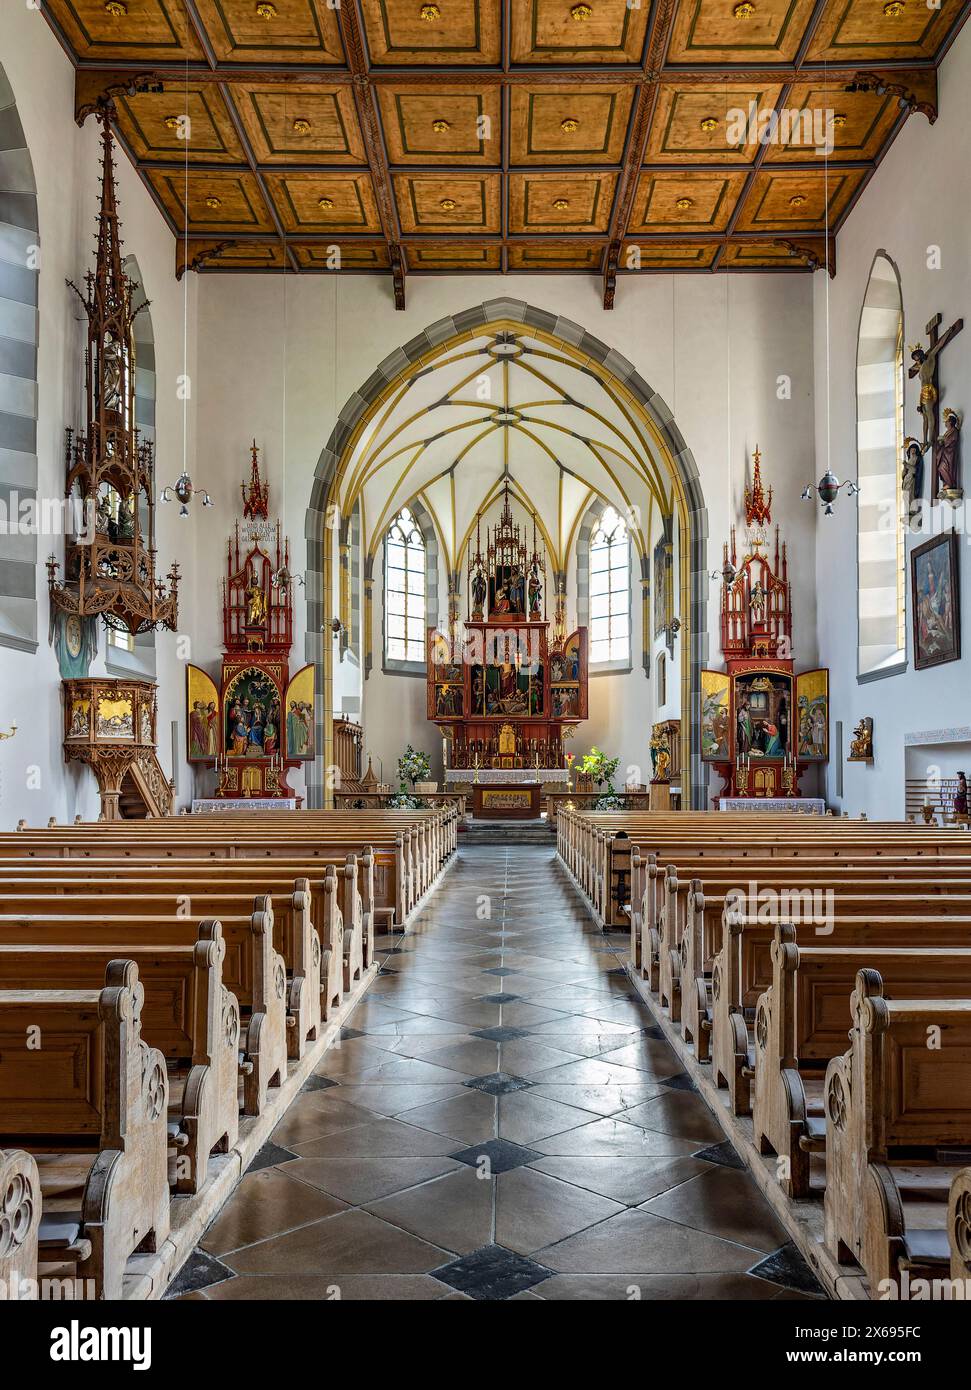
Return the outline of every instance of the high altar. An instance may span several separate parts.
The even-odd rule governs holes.
[[[508,481],[498,524],[487,531],[483,550],[481,515],[477,518],[475,549],[468,561],[469,617],[460,636],[454,616],[447,635],[430,628],[426,716],[438,725],[449,749],[447,771],[469,770],[469,780],[515,769],[528,770],[533,780],[564,780],[567,758],[563,744],[588,712],[587,628],[565,633],[565,598],[558,594],[554,619],[546,617],[547,564],[533,515],[531,545],[514,517]]]
[[[745,534],[741,562],[734,525],[723,552],[721,600],[721,640],[727,671],[702,671],[702,757],[721,775],[724,785],[716,797],[749,798],[799,797],[799,780],[811,765],[828,760],[828,671],[819,669],[794,674],[791,602],[785,541],[780,543],[778,525],[770,548],[765,528],[771,524],[772,488],[766,494],[761,477],[761,455],[755,448],[752,486],[745,491]]]
[[[287,769],[314,757],[314,671],[309,664],[290,676],[289,657],[293,639],[292,594],[294,579],[289,570],[289,541],[283,538],[280,521],[269,522],[269,487],[259,474],[258,449],[253,441],[250,485],[242,484],[243,526],[237,520],[226,554],[227,573],[222,585],[223,651],[220,687],[200,668],[189,664],[187,675],[188,761],[212,766],[217,774],[216,798],[292,798],[287,782]]]

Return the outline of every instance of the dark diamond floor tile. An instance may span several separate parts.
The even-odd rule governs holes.
[[[257,1153],[246,1171],[250,1173],[282,1163],[299,1157],[299,1155],[268,1140]]]
[[[485,1301],[498,1301],[508,1299],[551,1277],[551,1272],[535,1262],[497,1245],[489,1245],[447,1265],[431,1271],[432,1277],[476,1300]]]
[[[788,1242],[748,1270],[749,1274],[791,1290],[825,1297],[825,1293],[807,1263],[794,1245]]]
[[[185,1294],[198,1291],[236,1277],[235,1272],[213,1256],[198,1248],[191,1254],[166,1292],[165,1300],[175,1299]]]
[[[522,973],[508,967],[494,967],[487,969],[483,972],[494,976],[503,977],[518,973]]]
[[[333,1079],[322,1075],[311,1074],[302,1087],[302,1091],[322,1091],[338,1085],[339,1083]],[[365,1035],[356,1033],[355,1036],[359,1037]]]
[[[687,1072],[681,1072],[666,1078],[660,1078],[657,1083],[669,1089],[684,1091],[694,1091],[697,1089],[693,1081]]]
[[[479,1166],[484,1158],[488,1160],[490,1170],[492,1174],[508,1172],[544,1157],[537,1151],[501,1138],[493,1138],[449,1155],[453,1160],[461,1162],[473,1167]]]
[[[506,1042],[525,1038],[531,1036],[530,1031],[520,1028],[499,1026],[474,1031],[471,1036],[498,1042]]]
[[[501,1005],[518,1001],[522,996],[510,993],[498,993],[479,997],[478,1002],[483,1002]]]
[[[367,1032],[351,1027],[343,1027],[340,1032],[340,1037],[341,1041],[349,1041],[367,1036]]]
[[[718,1165],[740,1170],[744,1170],[746,1165],[728,1140],[723,1143],[712,1145],[696,1152],[693,1157]]]
[[[524,1078],[510,1075],[502,1072],[497,1072],[474,1078],[462,1083],[467,1087],[481,1091],[491,1095],[502,1095],[528,1088],[532,1083]]]

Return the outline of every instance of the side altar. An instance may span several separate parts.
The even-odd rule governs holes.
[[[310,664],[290,675],[290,657],[293,638],[292,595],[294,580],[289,568],[289,542],[282,535],[281,522],[269,522],[269,486],[260,476],[257,445],[253,441],[250,485],[242,484],[243,517],[228,542],[222,596],[224,650],[219,686],[205,670],[190,664],[187,671],[187,760],[212,767],[217,774],[216,799],[292,799],[287,770],[314,757],[314,669]]]
[[[745,537],[740,548],[734,525],[723,552],[721,599],[721,641],[726,671],[702,671],[702,757],[721,777],[724,784],[713,800],[723,808],[727,799],[800,798],[799,780],[813,764],[828,760],[828,670],[818,669],[796,673],[793,655],[791,596],[786,545],[776,527],[771,544],[765,530],[771,523],[772,488],[763,489],[760,452],[756,446],[751,488],[745,490]]]
[[[543,774],[560,773],[572,759],[563,747],[588,712],[587,628],[565,632],[565,598],[558,594],[554,619],[547,617],[547,561],[533,514],[531,545],[514,515],[507,481],[498,524],[486,529],[483,549],[481,513],[477,519],[475,548],[468,560],[468,617],[460,633],[457,618],[450,614],[450,632],[428,629],[427,717],[439,727],[446,747],[446,779],[455,782],[457,772],[467,771],[471,782],[479,769],[529,769],[536,781],[555,780]]]

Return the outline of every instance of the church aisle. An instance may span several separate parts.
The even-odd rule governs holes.
[[[597,932],[551,849],[529,846],[462,849],[457,862],[407,936],[384,940],[382,973],[351,1019],[339,1049],[328,1054],[180,1275],[172,1295],[207,1299],[787,1299],[819,1296],[815,1282],[640,1003],[628,988],[622,965],[626,940]]]

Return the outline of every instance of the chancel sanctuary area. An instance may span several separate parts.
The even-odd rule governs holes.
[[[667,1302],[691,1342],[695,1314],[777,1367],[826,1328],[832,1361],[921,1360],[921,1310],[971,1298],[971,642],[961,642],[971,591],[962,425],[971,404],[971,30],[958,0],[2,0],[0,11],[0,1345],[12,1345],[14,1308],[58,1321],[62,1359],[98,1360],[97,1327],[166,1327],[154,1362],[184,1369],[192,1334],[239,1303],[320,1304],[333,1329],[360,1302]],[[935,1309],[934,1349],[952,1356],[957,1309]],[[246,1362],[246,1325],[219,1345]],[[308,1330],[296,1305],[281,1330]]]

